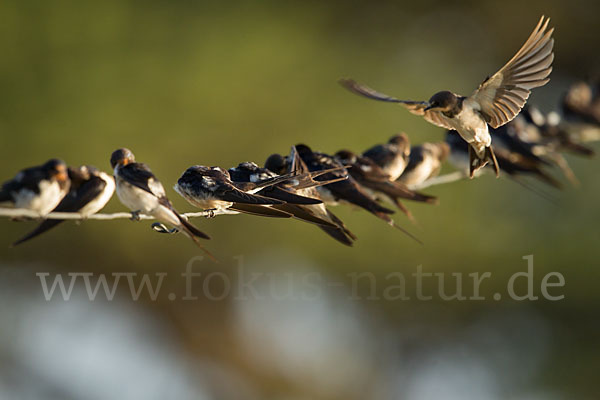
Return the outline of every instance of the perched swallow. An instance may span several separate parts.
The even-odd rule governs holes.
[[[396,228],[402,231],[415,240],[421,242],[415,237],[397,225],[389,215],[395,212],[380,205],[349,175],[347,170],[341,170],[328,173],[316,178],[322,180],[330,180],[347,175],[347,179],[333,183],[317,187],[320,197],[326,204],[335,205],[341,202],[351,204],[364,209]],[[341,167],[343,165],[333,157],[323,153],[317,152],[313,152],[308,146],[301,144],[294,146],[299,156],[306,164],[310,171],[318,171]]]
[[[344,245],[351,246],[357,238],[336,215],[331,212],[321,200],[321,204],[306,205],[300,206],[305,211],[313,215],[320,220],[329,222],[331,224],[324,224],[320,223],[316,225],[330,236]],[[301,174],[310,172],[305,164],[298,155],[294,146],[289,157],[284,157],[279,154],[273,154],[269,156],[264,165],[266,169],[281,175],[287,173],[294,171]],[[297,189],[295,193],[311,198],[319,198],[319,194],[315,185]]]
[[[534,129],[539,136],[541,133],[537,127],[526,121],[524,116],[520,115],[509,123],[498,128],[490,130],[495,144],[496,149],[502,148],[507,152],[517,155],[523,159],[533,162],[547,165],[551,164],[539,155],[541,151],[538,147],[542,147],[542,137],[536,142],[531,142],[522,140],[518,132],[525,129],[532,133]]]
[[[4,183],[0,191],[0,203],[9,202],[13,204],[17,208],[23,208],[37,212],[40,216],[44,216],[52,211],[69,191],[70,183],[66,165],[62,160],[52,159],[42,165],[28,168],[21,171],[11,180]]]
[[[283,181],[277,184],[267,186],[259,190],[257,194],[266,197],[283,201],[292,204],[319,204],[323,202],[316,198],[312,198],[296,194],[294,187],[300,185],[317,186],[318,182],[313,181],[309,174],[305,174],[309,182],[300,182],[299,180]],[[281,176],[266,168],[262,168],[253,162],[243,162],[237,166],[228,170],[231,181],[237,184],[257,183],[266,181],[277,178]],[[293,176],[293,170],[289,175]]]
[[[512,177],[516,177],[522,175],[530,175],[547,184],[557,189],[562,189],[562,185],[560,182],[543,170],[541,165],[539,164],[528,162],[519,157],[514,157],[514,153],[507,152],[503,149],[500,149],[497,154],[499,163],[501,170],[505,172]]]
[[[115,190],[115,181],[113,177],[91,166],[82,166],[78,168],[69,168],[68,173],[71,183],[69,192],[52,212],[76,212],[80,214],[85,218],[100,211],[108,202],[111,198]],[[36,228],[25,236],[14,243],[13,245],[17,245],[33,238],[49,230],[64,221],[59,219],[46,219]]]
[[[582,156],[590,157],[595,155],[595,151],[577,142],[574,136],[569,133],[568,122],[563,121],[561,117],[558,113],[554,112],[545,115],[534,106],[530,106],[523,109],[522,115],[524,122],[515,126],[516,128],[515,133],[520,139],[532,144],[534,147],[534,153],[543,155],[553,151],[567,151],[574,154]],[[523,129],[523,124],[528,127]]]
[[[399,103],[414,114],[422,116],[430,123],[448,129],[458,131],[460,135],[469,145],[469,162],[470,178],[491,159],[498,176],[499,168],[491,144],[492,140],[487,127],[497,128],[512,120],[520,111],[526,102],[532,89],[544,85],[549,81],[548,77],[552,70],[553,54],[553,29],[548,29],[549,20],[542,16],[539,22],[528,39],[515,55],[498,72],[484,80],[482,84],[470,96],[466,97],[447,91],[442,91],[435,94],[427,101],[405,101],[377,92],[350,79],[344,79],[339,82],[353,92],[375,100]]]
[[[281,182],[279,184],[268,186],[258,191],[256,194],[286,202],[284,204],[272,205],[272,208],[291,214],[294,218],[314,224],[335,227],[338,226],[327,219],[321,218],[314,214],[310,208],[305,207],[309,205],[322,204],[323,202],[318,198],[299,195],[293,187],[285,184],[287,182]],[[232,181],[236,184],[252,182],[254,183],[276,178],[280,175],[266,168],[261,168],[257,164],[250,162],[244,162],[235,167],[228,170]],[[306,174],[314,184],[303,184],[302,187],[307,188],[318,186],[319,182],[312,181],[310,174]]]
[[[411,149],[409,138],[404,132],[391,137],[386,144],[378,144],[365,151],[362,155],[370,159],[388,175],[390,180],[395,181],[403,172],[407,165]]]
[[[511,153],[503,148],[497,148],[497,159],[500,169],[513,179],[523,175],[529,175],[534,177],[545,183],[558,189],[562,187],[560,183],[541,168],[541,164],[524,158],[520,155],[516,153]],[[468,145],[462,140],[456,131],[447,131],[446,141],[450,148],[450,152],[449,161],[459,170],[466,171],[468,167]],[[484,170],[479,170],[478,174],[482,172]]]
[[[285,204],[285,201],[275,199],[256,194],[262,189],[290,179],[290,176],[268,179],[256,182],[233,183],[228,171],[218,167],[209,167],[197,165],[188,168],[182,175],[173,188],[192,205],[211,212],[227,210],[261,216],[269,217],[290,218],[291,214],[273,208],[270,206]]]
[[[583,156],[590,157],[594,155],[593,150],[575,141],[575,137],[569,131],[568,124],[563,123],[558,113],[553,113],[546,115],[533,106],[524,108],[521,114],[506,126],[505,136],[510,136],[511,143],[507,143],[508,149],[517,152],[527,158],[549,165],[556,165],[573,185],[577,186],[579,182],[567,160],[560,152],[564,151]]]
[[[412,221],[413,218],[410,212],[399,200],[400,198],[428,203],[435,203],[437,199],[435,197],[426,195],[410,190],[401,182],[390,180],[390,176],[386,173],[373,161],[369,158],[364,156],[359,156],[348,150],[341,150],[334,155],[343,165],[350,166],[349,171],[350,175],[364,188],[376,198],[387,198],[409,217]]]
[[[596,125],[600,125],[600,84],[595,86],[582,81],[571,85],[568,89],[562,100],[562,108],[563,114],[567,120],[587,123]]]
[[[199,243],[198,238],[211,239],[208,235],[200,231],[185,218],[176,211],[167,197],[163,186],[146,164],[136,162],[133,154],[129,149],[122,148],[113,152],[110,160],[116,181],[116,189],[117,195],[122,204],[129,208],[134,216],[140,213],[150,215],[162,222],[172,225],[191,239],[196,245],[204,250],[210,257],[214,259]]]
[[[443,142],[435,143],[426,143],[411,147],[409,161],[403,173],[398,179],[398,181],[408,186],[416,186],[421,184],[429,179],[438,175],[441,169],[443,163],[449,155],[450,149],[447,143]]]

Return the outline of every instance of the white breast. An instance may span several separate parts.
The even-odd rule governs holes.
[[[393,162],[383,168],[384,172],[385,172],[389,175],[391,180],[395,180],[398,179],[403,172],[406,167],[406,162],[404,158],[402,157],[396,157]]]
[[[323,202],[324,203],[328,205],[335,205],[339,204],[338,200],[333,195],[329,189],[328,189],[324,186],[319,186],[316,188],[319,195],[319,197]]]
[[[154,210],[160,205],[157,197],[117,177],[116,193],[119,199],[122,203],[132,211],[139,211],[145,214],[151,215]]]
[[[197,193],[192,193],[183,186],[177,184],[172,188],[179,194],[191,204],[192,206],[200,208],[204,210],[214,209],[219,210],[224,210],[232,206],[234,204],[232,202],[228,202],[215,199],[214,197],[207,192]]]
[[[111,198],[114,193],[116,184],[113,178],[104,172],[100,172],[100,178],[106,182],[106,186],[104,190],[101,195],[87,204],[79,211],[82,215],[87,216],[94,214],[100,211],[108,202]]]
[[[422,183],[426,180],[433,174],[435,167],[433,160],[431,158],[427,158],[413,169],[409,171],[405,171],[397,180],[407,185],[414,185]]]
[[[61,190],[59,183],[55,181],[42,180],[39,185],[39,195],[29,190],[22,190],[15,195],[15,207],[20,208],[25,208],[37,212],[41,215],[45,215],[51,212],[60,202],[64,196],[65,192]]]
[[[456,130],[465,141],[478,147],[486,147],[491,145],[491,137],[488,130],[488,125],[478,111],[479,107],[478,103],[472,102],[467,99],[463,102],[463,107],[460,113],[453,118],[449,120]]]

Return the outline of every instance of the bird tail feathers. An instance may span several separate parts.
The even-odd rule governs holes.
[[[483,157],[480,157],[470,144],[469,149],[469,174],[470,178],[473,178],[476,172],[480,169],[487,165],[489,161],[491,161],[495,171],[497,177],[499,177],[500,172],[500,168],[498,163],[492,146],[485,147]]]

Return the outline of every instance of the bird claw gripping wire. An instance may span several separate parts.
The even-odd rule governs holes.
[[[206,218],[209,219],[214,218],[216,215],[216,209],[209,209],[205,210],[207,213]]]
[[[140,215],[140,211],[133,211],[132,210],[130,219],[133,221],[140,221],[141,219]]]

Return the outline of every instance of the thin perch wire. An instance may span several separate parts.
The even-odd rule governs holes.
[[[52,212],[44,216],[42,216],[35,212],[27,209],[9,208],[0,208],[0,217],[24,218],[39,219],[53,219],[76,220],[103,220],[126,219],[132,219],[132,214],[129,212],[122,212],[107,214],[101,213],[84,216],[82,214],[73,212]],[[215,211],[213,213],[205,212],[193,212],[182,214],[186,218],[206,217],[210,215],[228,215],[237,214],[237,212],[225,210]],[[155,219],[154,217],[149,215],[139,214],[139,220],[151,220]]]
[[[52,212],[43,216],[33,211],[27,209],[9,208],[0,208],[0,217],[39,219],[52,219],[75,220],[104,220],[127,219],[132,219],[132,213],[128,212],[120,212],[107,214],[105,213],[98,213],[87,216],[74,212]],[[409,188],[413,190],[419,190],[433,186],[455,182],[466,178],[466,174],[460,171],[454,172],[432,178],[418,185],[410,185]],[[226,210],[216,210],[212,212],[207,211],[195,212],[191,212],[182,214],[185,218],[209,217],[220,215],[231,215],[238,214],[238,212]],[[153,216],[143,214],[139,214],[139,220],[155,220]]]
[[[443,184],[446,184],[466,179],[467,177],[466,173],[460,171],[456,171],[450,173],[428,179],[420,184],[414,185],[409,185],[409,189],[414,190],[422,190],[422,189]]]

